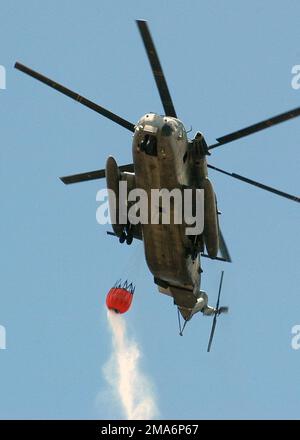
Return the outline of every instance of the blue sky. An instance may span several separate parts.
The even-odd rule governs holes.
[[[125,276],[137,284],[133,307],[126,317],[131,334],[135,336],[143,350],[142,369],[154,381],[161,418],[299,418],[299,380],[300,352],[291,349],[291,328],[300,322],[299,224],[300,216],[299,205],[215,173],[210,174],[217,193],[223,231],[233,258],[232,265],[204,260],[203,287],[215,302],[220,272],[224,268],[223,303],[230,305],[230,314],[219,320],[212,353],[205,353],[212,320],[197,315],[189,325],[183,338],[178,337],[176,310],[169,298],[158,294],[144,260],[142,243],[124,246],[106,235],[106,228],[96,223],[96,193],[105,183],[98,181],[65,188],[58,176],[102,168],[108,155],[113,154],[121,165],[131,161],[131,138],[129,132],[12,68],[17,59],[135,123],[147,111],[163,111],[134,19],[148,19],[178,115],[187,127],[202,131],[210,144],[217,137],[298,106],[300,102],[300,91],[291,88],[291,67],[300,63],[299,2],[251,1],[108,1],[1,1],[0,64],[6,67],[7,89],[0,90],[1,266],[0,322],[7,330],[7,350],[0,350],[0,418],[122,418],[121,408],[97,400],[97,395],[108,389],[100,370],[112,351],[104,304],[106,293],[117,279]],[[300,119],[296,119],[213,151],[210,163],[299,195]]]

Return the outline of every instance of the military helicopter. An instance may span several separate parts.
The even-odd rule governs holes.
[[[61,177],[63,183],[72,184],[106,177],[107,185],[119,197],[118,187],[119,181],[126,181],[129,188],[142,188],[149,196],[152,188],[181,189],[185,188],[204,189],[204,231],[199,235],[185,235],[185,224],[121,224],[117,222],[113,226],[113,232],[107,232],[119,238],[120,243],[132,244],[133,239],[143,240],[146,261],[160,292],[170,296],[173,300],[184,320],[184,326],[199,310],[205,315],[212,315],[214,319],[208,348],[209,352],[218,315],[228,309],[219,305],[219,301],[223,278],[222,272],[216,308],[209,306],[207,293],[200,290],[201,274],[201,256],[231,263],[231,258],[219,225],[217,202],[212,184],[208,177],[209,168],[238,180],[299,203],[300,198],[235,173],[229,172],[207,163],[207,158],[214,149],[226,144],[293,118],[300,115],[300,107],[231,133],[216,139],[216,143],[208,146],[204,137],[199,131],[192,140],[188,139],[187,132],[183,124],[178,118],[156,50],[146,20],[136,21],[147,54],[165,114],[146,113],[135,125],[108,110],[48,78],[17,62],[14,66],[21,71],[77,101],[116,123],[133,133],[132,149],[133,163],[118,166],[113,156],[108,158],[105,169]],[[184,327],[179,324],[181,336]]]

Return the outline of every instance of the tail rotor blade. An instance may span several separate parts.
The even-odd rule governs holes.
[[[216,307],[217,312],[219,309],[220,296],[223,282],[224,271],[221,272],[221,277],[219,287],[217,302]]]
[[[217,315],[216,313],[213,319],[213,322],[211,331],[208,345],[207,352],[210,352],[211,347],[215,331],[217,319]]]
[[[217,320],[217,318],[219,314],[219,307],[220,297],[223,281],[224,271],[222,271],[221,274],[220,282],[219,287],[218,296],[216,306],[216,310],[214,315],[212,327],[211,331],[208,345],[207,352],[210,352],[211,347],[215,331]]]

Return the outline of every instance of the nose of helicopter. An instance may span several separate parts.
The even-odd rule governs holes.
[[[168,137],[175,133],[176,133],[178,126],[178,122],[176,118],[158,115],[154,113],[148,113],[140,119],[137,125],[137,129],[138,129],[148,134],[156,135],[159,134]]]

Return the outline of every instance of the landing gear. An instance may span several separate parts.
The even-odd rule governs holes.
[[[125,231],[124,229],[119,239],[119,241],[122,245],[126,240],[127,245],[131,245],[133,241],[133,236],[130,230],[130,224],[128,228],[126,225]]]
[[[126,234],[124,230],[119,238],[119,242],[122,244],[124,243],[127,237],[126,238]]]

